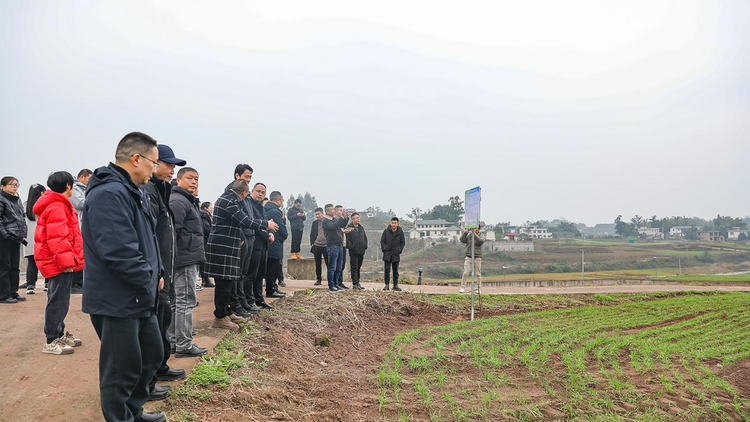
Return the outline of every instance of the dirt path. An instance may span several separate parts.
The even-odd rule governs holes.
[[[67,329],[83,340],[83,346],[76,348],[75,354],[64,356],[45,355],[40,352],[43,342],[43,317],[47,294],[39,289],[37,294],[27,296],[28,300],[17,305],[0,305],[0,351],[4,364],[0,387],[0,420],[31,421],[63,421],[67,420],[90,421],[101,420],[98,391],[98,365],[99,343],[88,316],[81,312],[81,295],[71,297],[71,310],[66,320]],[[695,290],[750,291],[750,287],[726,286],[700,286],[660,285],[642,286],[625,285],[560,288],[523,288],[489,287],[482,290],[486,294],[606,293],[624,293]],[[213,289],[206,289],[197,293],[201,304],[195,311],[196,343],[203,347],[213,348],[224,335],[224,331],[210,328],[213,306]],[[456,293],[456,287],[438,286],[404,286],[403,290],[433,294]],[[290,291],[326,286],[313,286],[312,281],[288,281],[285,290]],[[198,359],[173,359],[169,363],[174,367],[190,370]],[[383,286],[378,283],[362,283],[369,289],[379,289]]]

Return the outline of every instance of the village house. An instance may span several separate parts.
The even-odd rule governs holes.
[[[698,236],[701,241],[712,242],[720,242],[725,240],[723,236],[720,236],[720,232],[718,231],[702,231],[700,232],[699,232]]]
[[[728,233],[727,240],[739,240],[741,234],[744,234],[746,239],[748,236],[748,230],[736,227],[729,230],[728,229]]]
[[[648,239],[663,239],[663,232],[662,234],[659,228],[640,227],[637,229],[640,237],[644,237]]]

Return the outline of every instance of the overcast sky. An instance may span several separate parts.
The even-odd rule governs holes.
[[[490,223],[562,218],[589,224],[612,222],[617,215],[684,215],[711,218],[717,214],[750,215],[750,56],[750,4],[746,1],[611,1],[366,2],[8,1],[0,1],[0,173],[19,177],[24,200],[29,183],[44,183],[50,171],[100,167],[112,160],[116,143],[127,132],[139,130],[170,146],[200,172],[200,199],[213,202],[230,180],[235,164],[245,161],[255,168],[254,179],[287,196],[309,190],[321,205],[330,201],[361,210],[374,204],[403,216],[414,207],[426,209],[479,184],[483,190],[482,219]]]

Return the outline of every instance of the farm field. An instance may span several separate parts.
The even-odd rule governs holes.
[[[661,278],[662,280],[678,282],[688,282],[692,281],[717,283],[728,282],[746,282],[750,283],[750,274],[734,274],[732,275],[693,275],[673,276]]]
[[[478,420],[550,420],[583,418],[587,420],[747,420],[750,416],[750,398],[747,391],[748,379],[733,380],[746,388],[742,391],[732,384],[729,368],[750,359],[750,338],[746,335],[750,324],[750,295],[742,293],[673,297],[660,300],[525,313],[412,330],[399,334],[392,343],[378,372],[379,404],[384,419],[445,421]]]
[[[210,355],[203,357],[192,374],[159,409],[166,411],[170,421],[222,420],[355,421],[554,420],[581,417],[588,420],[741,420],[750,414],[750,340],[746,335],[750,317],[741,311],[750,304],[750,294],[688,293],[545,295],[485,295],[480,320],[468,322],[469,295],[390,294],[370,291],[338,294],[321,291],[304,291],[274,303],[275,309],[260,314],[239,333],[229,332]]]

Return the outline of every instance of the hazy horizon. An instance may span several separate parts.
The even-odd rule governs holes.
[[[750,170],[746,164],[750,149],[750,2],[738,1],[579,2],[484,2],[461,5],[437,2],[360,4],[351,2],[217,3],[94,1],[0,2],[0,101],[2,148],[0,174],[18,176],[24,200],[30,183],[43,183],[51,171],[100,167],[113,159],[115,144],[129,131],[141,131],[168,145],[201,174],[200,199],[213,202],[227,184],[237,163],[248,163],[255,168],[254,179],[288,196],[309,191],[321,205],[330,202],[360,209],[375,205],[404,217],[413,207],[428,209],[479,184],[482,188],[482,219],[488,223],[565,219],[589,225],[612,222],[618,215],[714,217],[718,214],[744,217],[750,214],[750,199],[745,193]]]

